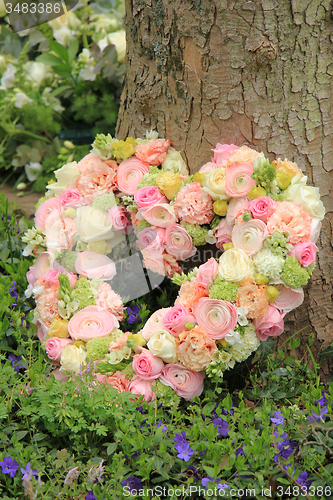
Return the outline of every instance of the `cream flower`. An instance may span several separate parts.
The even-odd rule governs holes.
[[[202,184],[204,191],[208,193],[214,200],[220,199],[221,200],[228,200],[231,198],[225,192],[225,188],[226,168],[218,167],[209,171],[205,173],[205,175]]]
[[[232,242],[236,248],[241,249],[249,256],[256,254],[261,248],[264,240],[267,237],[268,233],[265,223],[258,219],[247,221],[235,226],[231,235]]]
[[[98,241],[102,236],[104,240],[113,238],[114,234],[112,231],[112,225],[108,213],[102,211],[92,206],[84,206],[77,209],[77,216],[75,221],[77,234],[79,233],[81,240],[86,243]]]
[[[117,59],[119,64],[125,63],[126,45],[126,38],[124,29],[119,31],[112,33],[107,34],[107,35],[97,43],[101,51],[106,47],[111,44],[115,46],[117,54]]]
[[[219,274],[227,281],[232,281],[238,283],[246,280],[250,274],[250,262],[249,258],[244,251],[240,249],[232,248],[233,249],[226,250],[221,256],[219,260]]]
[[[80,172],[77,166],[77,162],[75,161],[64,165],[64,166],[54,172],[58,182],[47,185],[48,194],[56,195],[60,195],[66,188],[76,188],[76,179],[80,176]]]
[[[290,186],[285,190],[286,200],[301,204],[304,210],[313,218],[318,220],[322,220],[325,215],[325,208],[320,198],[319,187],[307,186],[306,184],[307,180],[307,176],[301,176],[301,174],[297,174],[292,180]]]
[[[162,164],[162,169],[165,170],[171,170],[175,173],[179,173],[183,176],[187,176],[188,174],[188,170],[186,164],[183,159],[180,152],[171,147],[169,147],[166,158],[165,159]]]
[[[161,330],[156,332],[151,335],[147,345],[152,354],[162,359],[166,363],[175,363],[177,360],[176,350],[177,350],[175,337],[165,330]]]
[[[61,355],[61,360],[60,358],[61,367],[59,371],[64,374],[70,371],[74,372],[77,374],[80,370],[82,365],[85,361],[87,356],[87,352],[81,345],[79,348],[74,345],[68,345],[63,348]]]

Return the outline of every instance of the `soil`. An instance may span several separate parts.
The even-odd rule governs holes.
[[[35,206],[39,199],[43,195],[40,193],[30,193],[23,196],[16,196],[19,192],[16,190],[13,191],[13,187],[6,185],[0,187],[0,193],[4,193],[5,197],[11,202],[15,202],[14,208],[22,212],[27,218],[32,219],[34,215],[35,211]]]

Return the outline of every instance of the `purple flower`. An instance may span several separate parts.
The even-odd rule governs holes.
[[[308,473],[305,471],[300,474],[297,480],[297,482],[301,487],[306,488],[306,492],[309,489],[313,481],[314,480],[309,477],[308,478]]]
[[[276,456],[275,454],[274,461],[278,463],[278,457],[280,456],[285,459],[288,459],[293,452],[296,447],[297,443],[294,441],[291,442],[287,439],[286,439],[276,445],[279,452]]]
[[[287,438],[288,434],[285,432],[281,434],[279,434],[279,430],[277,429],[276,429],[274,431],[274,436],[277,438],[283,439]],[[273,442],[272,445],[273,447]]]
[[[174,441],[176,444],[177,445],[185,443],[187,443],[186,434],[186,432],[182,431],[181,430],[181,434],[176,434],[174,438]]]
[[[126,311],[129,316],[127,319],[127,322],[131,324],[140,323],[142,322],[142,320],[139,315],[139,313],[141,308],[139,305],[135,304],[131,307],[127,307]]]
[[[10,354],[8,357],[8,359],[12,361],[12,366],[13,366],[15,371],[18,372],[19,372],[20,369],[23,368],[23,365],[20,365],[18,364],[21,360],[22,359],[21,356],[15,356],[14,354]]]
[[[90,490],[87,495],[86,500],[97,500],[97,499],[94,495],[93,490]]]
[[[153,426],[159,427],[158,428],[162,426],[162,424],[161,419],[156,423],[158,424],[153,424]],[[167,429],[168,428],[164,425],[162,429],[162,431],[166,431]]]
[[[25,469],[24,468],[20,468],[22,475],[22,480],[26,479],[29,477],[31,477],[38,474],[38,473],[37,469],[31,469],[31,465],[30,462],[28,462]]]
[[[134,494],[142,488],[141,480],[138,478],[133,477],[135,476],[129,476],[128,478],[120,482],[123,487],[128,486],[131,493],[133,492]]]
[[[283,415],[282,415],[280,411],[276,411],[273,417],[270,418],[271,422],[275,423],[277,425],[283,425],[285,423],[285,419]]]
[[[138,407],[137,406],[136,411],[137,411],[142,414],[144,414],[143,407],[142,405]]]
[[[208,477],[202,478],[201,482],[203,487],[206,487],[208,483],[208,482],[213,481],[211,482],[215,482],[215,479],[213,477],[209,476]],[[218,478],[217,480],[219,480]]]
[[[211,423],[216,427],[217,425],[218,429],[218,436],[227,437],[229,432],[228,422],[219,417],[215,417],[215,418],[211,420]]]
[[[323,392],[321,396],[321,398],[319,398],[317,402],[315,402],[318,406],[318,403],[321,407],[322,406],[326,405],[328,401],[326,397],[327,392]]]
[[[186,442],[181,445],[176,445],[175,447],[178,452],[179,452],[177,456],[179,458],[185,461],[186,462],[188,462],[193,454],[195,453],[193,449],[190,448],[190,444]]]
[[[16,283],[17,282],[13,281],[11,282],[11,286],[8,291],[10,295],[13,299],[17,299],[18,297],[18,293],[16,291]],[[14,303],[13,302],[12,306],[16,306],[18,304]]]
[[[316,414],[313,410],[312,415],[313,416],[309,416],[308,419],[309,422],[313,422],[317,423],[322,422],[324,423],[324,421],[323,417],[327,415],[328,413],[327,406],[323,406],[325,407],[320,408],[320,415]]]
[[[241,445],[236,451],[236,459],[239,455],[243,455],[246,459],[246,456],[244,452],[243,447],[245,445]]]
[[[9,456],[4,458],[2,462],[0,462],[0,465],[2,469],[2,473],[4,474],[8,474],[12,477],[14,477],[16,473],[19,466],[18,462],[11,457]]]

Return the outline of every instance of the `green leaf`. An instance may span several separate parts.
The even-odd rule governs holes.
[[[70,45],[68,48],[68,62],[71,63],[74,59],[79,49],[79,42],[77,38],[70,44]]]
[[[71,66],[70,66],[66,64],[61,64],[59,65],[54,67],[54,72],[60,76],[66,79],[70,79],[72,77],[71,70]]]
[[[50,50],[56,53],[64,62],[68,63],[69,61],[69,56],[67,51],[66,48],[57,42],[53,40],[51,40],[50,43]]]
[[[50,94],[50,95],[55,97],[56,96],[67,90],[70,90],[72,87],[68,85],[63,85],[53,90]]]
[[[114,453],[116,451],[117,447],[117,443],[110,443],[107,448],[107,454],[110,455]]]
[[[60,64],[62,64],[62,60],[58,57],[52,54],[47,54],[45,53],[38,56],[36,60],[45,64],[45,65],[52,66],[56,66]]]
[[[257,351],[257,353],[260,359],[264,360],[266,359],[268,355],[272,354],[274,352],[275,344],[274,340],[271,338],[269,338],[265,341],[260,343],[260,345]]]
[[[333,344],[331,345],[330,346],[319,353],[320,356],[328,358],[333,356]]]

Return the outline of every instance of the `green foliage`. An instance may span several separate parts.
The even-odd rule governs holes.
[[[58,122],[51,107],[47,107],[41,104],[39,105],[35,103],[29,103],[24,106],[21,110],[21,119],[23,124],[26,129],[34,133],[46,133],[54,135],[60,132],[61,126]]]
[[[86,88],[83,94],[74,96],[73,102],[71,109],[74,114],[74,119],[77,121],[83,121],[89,125],[95,123],[92,133],[94,136],[99,133],[109,133],[114,134],[118,110],[118,105],[115,101],[115,96],[111,93],[109,89],[103,89],[102,95],[100,96],[92,91],[88,92]]]

